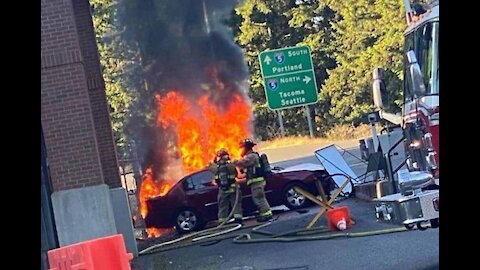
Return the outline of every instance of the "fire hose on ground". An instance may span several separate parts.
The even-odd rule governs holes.
[[[221,235],[226,234],[239,229],[242,228],[242,224],[226,224],[232,217],[239,200],[239,187],[240,186],[236,185],[236,193],[235,202],[229,214],[225,220],[217,226],[212,228],[207,229],[192,233],[176,239],[151,246],[139,252],[139,255],[145,255],[143,254],[153,253],[155,249],[157,253],[160,248],[180,242],[188,239],[192,239],[185,244],[175,246],[175,248],[199,243],[203,240],[210,238],[216,237]],[[215,241],[221,240],[223,239],[215,239]],[[235,236],[230,236],[227,238],[231,238]],[[166,249],[162,249],[163,252]],[[202,242],[207,242],[206,240]]]
[[[233,215],[233,209],[225,221],[215,227],[196,232],[173,240],[158,244],[145,249],[139,252],[140,255],[144,255],[180,248],[198,244],[203,245],[209,245],[206,243],[217,243],[222,240],[233,238],[233,243],[240,244],[272,242],[288,242],[301,241],[326,240],[343,237],[350,238],[371,236],[385,234],[410,231],[404,227],[400,227],[385,229],[360,232],[342,232],[325,235],[321,234],[330,231],[324,226],[307,229],[300,229],[279,233],[273,233],[262,229],[273,224],[270,222],[259,225],[256,224],[247,226],[243,226],[239,224],[225,224]],[[252,228],[251,232],[257,234],[266,235],[266,237],[260,238],[252,238],[249,233],[230,235],[225,235],[241,228],[244,229]],[[235,201],[234,210],[238,201],[239,193],[237,188]],[[180,244],[172,245],[176,243]],[[217,230],[224,229],[221,231]],[[185,240],[190,239],[190,241]],[[182,241],[183,243],[178,243]]]
[[[236,236],[233,240],[234,243],[241,244],[252,243],[275,242],[289,242],[298,241],[321,240],[326,240],[343,237],[349,237],[347,238],[357,237],[361,237],[377,235],[400,232],[410,231],[404,227],[391,228],[387,229],[369,231],[361,232],[353,232],[338,233],[326,235],[318,235],[310,236],[307,234],[323,233],[329,231],[325,226],[321,226],[316,228],[310,229],[304,229],[296,230],[278,234],[263,232],[260,234],[266,234],[270,236],[262,238],[252,238],[250,234],[243,234]],[[259,233],[261,232],[251,230],[254,232]],[[308,235],[301,235],[306,234]]]
[[[408,231],[408,229],[404,227],[400,227],[385,229],[360,232],[342,232],[325,235],[320,235],[330,230],[324,226],[315,227],[311,227],[318,219],[323,212],[321,210],[306,229],[299,229],[276,234],[268,231],[261,231],[262,225],[252,229],[252,233],[267,235],[267,237],[261,238],[252,238],[251,235],[247,233],[238,235],[233,239],[233,243],[242,244],[251,243],[274,242],[289,242],[298,241],[321,240],[326,240],[343,237],[361,237],[385,234]],[[302,194],[315,202],[318,202],[323,209],[332,208],[330,205],[342,191],[347,183],[351,183],[353,187],[352,179],[348,175],[341,173],[331,175],[331,177],[339,175],[344,176],[347,178],[343,185],[338,187],[338,189],[326,204],[326,198],[321,184],[317,186],[324,202],[317,201],[311,194],[303,193]],[[312,235],[313,234],[321,234],[319,235]],[[264,226],[270,225],[269,223]]]
[[[216,243],[222,240],[233,238],[233,243],[240,244],[260,243],[271,242],[291,242],[302,241],[323,240],[327,240],[344,237],[349,238],[363,237],[386,234],[410,231],[404,227],[400,227],[362,232],[342,232],[326,235],[321,234],[329,231],[325,226],[321,226],[309,229],[300,229],[276,234],[269,231],[259,230],[272,224],[272,222],[265,223],[267,224],[245,226],[243,229],[252,228],[252,233],[265,235],[268,237],[258,238],[252,238],[250,234],[223,235],[229,232],[239,229],[242,226],[236,223],[234,229],[224,231],[220,234],[215,234],[205,235],[202,239],[195,238],[187,242],[172,246],[171,244],[176,243],[182,240],[198,235],[201,233],[207,233],[219,227],[209,229],[192,234],[192,236],[181,238],[150,247],[139,252],[140,255],[144,255],[154,253],[185,247],[197,244],[204,245],[209,242],[213,242]]]

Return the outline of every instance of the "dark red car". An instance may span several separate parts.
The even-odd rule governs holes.
[[[156,227],[158,228],[175,226],[179,232],[183,232],[202,229],[208,221],[216,220],[218,208],[217,201],[218,188],[213,182],[214,175],[209,170],[203,170],[191,174],[184,177],[173,186],[165,196],[152,198],[147,201],[148,213],[145,219],[147,227]],[[303,168],[297,166],[281,170],[275,169],[266,177],[266,184],[265,191],[267,199],[271,207],[282,205],[286,206],[290,209],[296,209],[304,207],[311,203],[303,196],[297,193],[293,188],[297,186],[304,188],[313,194],[318,195],[314,180],[319,179],[327,194],[334,188],[331,178],[324,168],[319,165],[311,164]],[[242,205],[245,217],[246,216],[255,212],[256,208],[251,197],[250,189],[246,184],[246,180],[239,180],[242,193]]]

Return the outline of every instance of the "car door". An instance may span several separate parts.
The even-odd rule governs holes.
[[[278,188],[278,183],[275,182],[275,178],[273,177],[266,176],[265,178],[266,180],[266,184],[264,188],[264,190],[266,198],[272,208],[275,205],[271,204],[276,201],[277,201],[276,198],[279,195],[274,193],[276,192],[277,194],[280,190],[280,188]]]
[[[184,181],[183,186],[185,190],[186,198],[185,196],[186,205],[195,209],[200,212],[200,214],[204,219],[209,220],[215,219],[217,215],[218,208],[217,199],[218,191],[218,187],[213,183],[214,175],[210,171],[206,170],[191,175]]]

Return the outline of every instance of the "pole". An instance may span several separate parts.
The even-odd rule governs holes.
[[[314,134],[313,136],[313,128],[311,116],[310,110],[308,106],[309,105],[305,105],[305,108],[307,116],[308,123],[310,136],[311,137],[313,138]]]
[[[124,181],[125,189],[128,193],[128,185],[126,177],[125,169],[124,168],[125,164],[122,160],[121,167],[120,165],[122,172],[122,174],[121,172]]]
[[[134,140],[130,140],[130,152],[132,157],[132,166],[135,182],[135,186],[134,190],[137,192],[138,191],[138,187],[141,185],[140,181],[142,174],[141,164],[141,160],[139,159],[136,144]]]
[[[207,11],[205,1],[203,0],[202,3],[203,7],[204,19],[206,31],[207,35],[210,34],[210,25],[209,23]]]
[[[377,133],[375,125],[375,122],[372,122],[370,123],[371,127],[372,138],[373,142],[374,152],[377,152],[378,150],[378,146],[379,142],[378,140]]]
[[[283,125],[283,121],[281,113],[281,110],[278,110],[277,112],[280,128],[281,132],[281,136],[284,137],[285,135],[285,130]]]

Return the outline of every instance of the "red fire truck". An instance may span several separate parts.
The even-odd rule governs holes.
[[[381,93],[384,89],[382,70],[377,68],[374,72],[373,97],[380,117],[400,126],[403,132],[403,137],[391,149],[403,143],[405,151],[405,158],[406,168],[402,169],[393,167],[390,160],[390,150],[385,155],[387,166],[387,177],[393,186],[393,193],[376,199],[376,209],[377,219],[382,221],[402,223],[408,228],[413,228],[415,224],[421,230],[429,227],[424,226],[427,222],[434,228],[439,226],[439,97],[439,1],[434,1],[426,6],[418,5],[411,6],[409,0],[404,0],[406,11],[408,27],[405,31],[405,52],[403,102],[401,117],[384,111]]]

